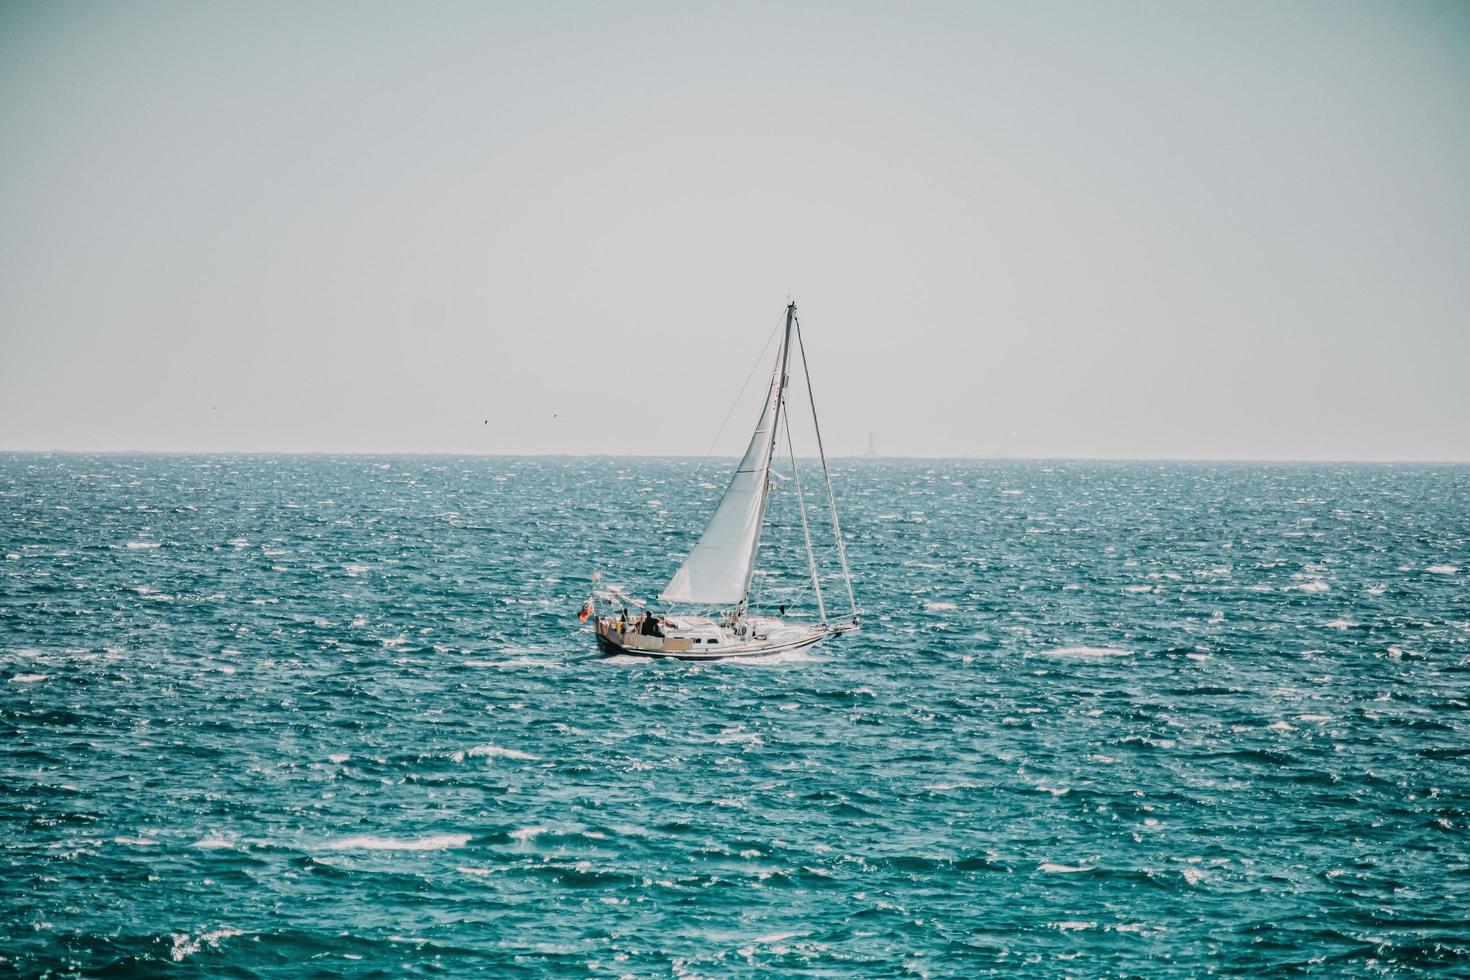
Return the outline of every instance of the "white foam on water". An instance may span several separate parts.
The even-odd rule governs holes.
[[[756,746],[764,745],[763,739],[758,733],[733,729],[725,729],[714,740],[716,744],[750,744]]]
[[[1297,591],[1309,593],[1324,593],[1330,591],[1330,586],[1326,582],[1319,579],[1313,579],[1288,587]]]
[[[818,663],[825,662],[823,658],[811,652],[815,647],[796,649],[763,656],[743,657],[713,662],[721,667],[755,668],[803,663]],[[709,665],[685,662],[684,667],[703,667]],[[647,662],[649,658],[633,658]]]
[[[346,753],[337,753],[328,756],[329,761],[335,764],[341,764],[347,762],[350,756]]]
[[[192,938],[186,933],[176,933],[172,935],[173,943],[171,958],[176,962],[181,962],[190,955],[197,953],[206,945],[217,948],[220,940],[243,934],[241,930],[222,928],[215,930],[202,932]]]
[[[460,866],[455,869],[458,873],[473,877],[487,877],[494,873],[494,869],[481,867],[467,866]]]
[[[1359,625],[1358,623],[1344,619],[1335,619],[1324,624],[1326,627],[1340,630],[1353,628]]]
[[[927,611],[951,611],[957,609],[956,604],[952,602],[932,601],[925,601],[925,607]]]
[[[534,667],[548,669],[558,669],[563,665],[554,661],[537,659],[528,657],[517,657],[500,661],[485,661],[476,663],[482,663],[486,666],[505,667]]]
[[[1074,873],[1085,872],[1091,870],[1091,866],[1085,865],[1068,865],[1051,862],[1044,862],[1039,865],[1039,870],[1044,873]]]
[[[1298,720],[1306,722],[1315,722],[1319,723],[1331,721],[1332,717],[1330,715],[1317,713],[1307,713],[1298,716]]]
[[[512,839],[523,842],[528,842],[543,833],[549,832],[551,828],[544,826],[528,826],[511,832],[509,835]]]
[[[1207,877],[1206,873],[1200,869],[1192,867],[1186,867],[1181,870],[1181,873],[1186,882],[1191,885],[1197,885]]]
[[[327,848],[334,851],[351,850],[422,851],[434,851],[450,849],[464,846],[472,836],[468,834],[449,834],[445,833],[418,838],[392,838],[358,834],[326,843]]]
[[[1138,594],[1147,593],[1153,591],[1154,586],[1146,584],[1137,584],[1124,587],[1123,591],[1127,593],[1133,593]]]
[[[35,683],[46,680],[49,675],[37,673],[29,673],[27,674],[19,674],[12,677],[9,682],[20,684]]]
[[[805,934],[794,930],[793,932],[783,932],[773,933],[754,938],[749,942],[759,944],[767,944],[779,942]]]
[[[537,761],[539,757],[520,750],[501,747],[491,744],[474,747],[466,751],[454,753],[452,757],[456,762],[462,762],[466,757],[491,759],[502,758],[524,761]]]
[[[1458,567],[1446,564],[1437,564],[1426,567],[1425,571],[1432,574],[1449,575],[1457,574],[1459,570]]]
[[[114,838],[114,842],[122,845],[143,847],[146,846],[153,846],[158,843],[156,839],[144,837],[129,837],[119,836]]]
[[[1093,921],[1070,920],[1053,923],[1052,927],[1064,932],[1071,931],[1079,931],[1097,929],[1099,924]]]
[[[1288,732],[1295,731],[1295,727],[1284,720],[1278,720],[1267,726],[1270,730],[1282,732]]]
[[[160,547],[160,542],[136,541],[128,541],[125,546],[129,550],[138,550],[155,549]]]
[[[236,843],[229,839],[216,835],[209,835],[193,842],[190,846],[197,849],[230,849],[235,847]]]
[[[1036,656],[1061,657],[1070,657],[1088,659],[1097,659],[1116,656],[1128,656],[1132,652],[1126,649],[1109,647],[1075,646],[1050,649],[1040,652]]]

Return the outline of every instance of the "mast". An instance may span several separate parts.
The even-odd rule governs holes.
[[[778,387],[775,403],[771,434],[763,467],[756,521],[756,527],[746,565],[741,597],[737,609],[736,616],[743,615],[747,609],[751,580],[760,543],[765,511],[769,494],[770,474],[781,418],[781,410],[785,400],[788,359],[792,334],[794,329],[796,304],[792,301],[788,304],[782,343],[777,360],[776,373],[772,383]]]
[[[807,385],[820,461],[828,494],[830,513],[836,545],[845,584],[849,597],[851,610],[854,624],[858,619],[858,612],[835,503],[835,496],[826,460],[816,411],[814,393],[811,383],[808,360],[804,348],[804,343],[798,325],[797,336],[804,374]],[[789,311],[794,319],[794,303]],[[790,331],[790,320],[788,320],[788,344]]]

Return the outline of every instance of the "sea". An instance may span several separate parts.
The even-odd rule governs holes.
[[[0,973],[27,976],[979,977],[1470,976],[1470,466],[856,459],[833,461],[832,478],[862,628],[799,653],[757,662],[699,664],[601,657],[577,612],[593,589],[615,584],[651,601],[689,549],[729,477],[729,459],[21,454],[0,454]],[[793,481],[777,482],[755,599],[816,620]],[[852,618],[818,469],[802,472],[827,619]]]

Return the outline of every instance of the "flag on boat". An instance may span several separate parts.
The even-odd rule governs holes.
[[[584,623],[591,615],[593,611],[593,604],[590,598],[583,604],[585,605],[579,611],[577,617],[579,621]]]

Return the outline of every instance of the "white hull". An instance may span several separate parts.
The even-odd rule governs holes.
[[[793,626],[777,620],[758,619],[758,628],[751,631],[763,635],[739,638],[726,626],[717,627],[707,621],[672,620],[664,637],[645,636],[636,632],[619,630],[617,620],[608,617],[598,619],[596,626],[599,647],[606,655],[625,655],[656,659],[675,659],[689,661],[712,661],[766,657],[809,647],[828,637],[849,630],[852,626]]]

